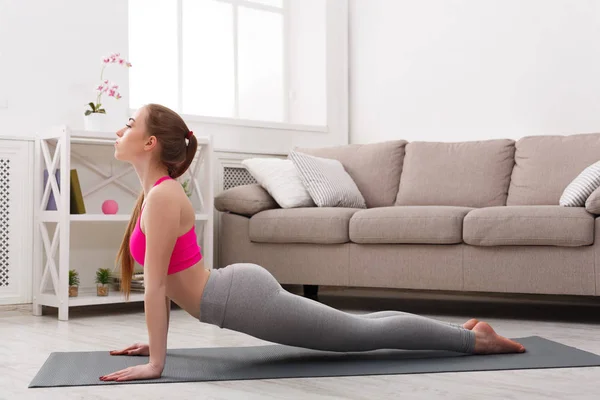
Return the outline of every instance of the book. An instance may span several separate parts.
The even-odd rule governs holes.
[[[86,212],[85,205],[79,180],[76,168],[70,171],[70,183],[71,181],[70,190],[70,214],[85,214]]]
[[[85,214],[86,212],[85,205],[81,188],[76,168],[70,171],[70,214]],[[48,201],[46,205],[46,210],[51,211],[56,211],[57,209],[56,200],[51,186],[50,188],[50,193]],[[58,168],[55,172],[56,179],[59,192],[61,187],[60,176],[60,171]],[[44,170],[44,180],[43,189],[44,191],[48,181],[49,174],[48,170]]]
[[[143,277],[143,273],[134,273],[131,280],[130,289],[133,292],[143,292],[145,291],[145,287]],[[120,286],[121,280],[119,277],[112,277],[113,283],[117,288],[119,290],[120,290]]]

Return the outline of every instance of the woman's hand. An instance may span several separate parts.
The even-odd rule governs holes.
[[[110,351],[110,355],[134,355],[149,356],[149,345],[141,343],[136,343],[122,350],[116,350]]]
[[[140,379],[155,379],[160,378],[162,372],[162,368],[159,368],[151,364],[144,364],[142,365],[133,366],[122,370],[100,377],[100,380],[105,381],[115,381],[119,382]]]

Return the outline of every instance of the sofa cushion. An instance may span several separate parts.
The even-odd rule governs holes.
[[[454,244],[462,242],[462,228],[463,218],[473,208],[448,206],[392,206],[359,211],[352,216],[349,227],[349,235],[352,242],[364,244],[373,243],[402,244]]]
[[[463,239],[466,244],[481,246],[517,245],[577,246],[592,245],[594,240],[594,216],[581,207],[563,207],[557,206],[511,206],[476,209],[468,213],[464,220],[463,229]]]
[[[279,208],[278,204],[269,194],[265,189],[258,184],[251,184],[234,187],[223,191],[216,196],[214,200],[214,207],[219,211],[226,212],[230,212],[241,215],[247,216],[251,216],[261,211],[271,209]]]
[[[393,206],[397,194],[404,157],[404,148],[407,142],[403,140],[396,140],[370,144],[353,144],[341,146],[318,148],[295,148],[296,151],[319,157],[335,159],[340,161],[357,186],[365,199],[367,207]]]
[[[436,205],[474,207],[496,206],[505,204],[511,174],[514,162],[514,141],[507,139],[449,143],[441,142],[412,142],[406,145],[406,152],[396,205]]]
[[[508,194],[507,205],[558,205],[561,196],[566,187],[587,167],[600,160],[600,134],[579,134],[565,136],[557,135],[524,137],[516,142],[515,162]]]
[[[360,209],[344,208],[338,208],[313,207],[309,208],[280,209],[263,211],[253,216],[250,220],[249,235],[251,241],[266,243],[319,243],[328,244],[349,242],[348,228],[350,217]]]

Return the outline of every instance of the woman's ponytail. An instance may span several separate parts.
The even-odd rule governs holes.
[[[129,248],[129,242],[133,231],[137,223],[137,220],[140,215],[142,206],[144,199],[144,193],[142,192],[138,198],[128,225],[123,238],[120,248],[118,252],[116,261],[120,268],[121,274],[120,289],[124,294],[127,300],[129,297],[134,267],[134,261]]]

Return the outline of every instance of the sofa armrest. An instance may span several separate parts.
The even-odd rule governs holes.
[[[215,197],[214,207],[219,211],[226,212],[247,216],[251,216],[265,210],[271,209],[280,208],[276,201],[273,198],[263,187],[258,184],[250,184],[231,188],[222,192]]]
[[[585,202],[585,207],[588,212],[592,214],[600,215],[600,187],[596,189],[595,189]]]

